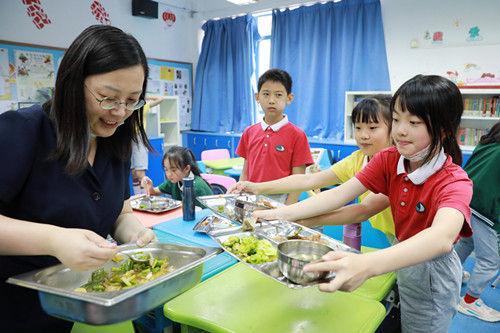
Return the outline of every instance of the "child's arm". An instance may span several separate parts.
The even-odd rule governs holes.
[[[328,169],[317,173],[309,174],[293,174],[289,176],[268,182],[256,183],[245,181],[244,183],[240,177],[240,182],[232,186],[230,192],[234,192],[238,193],[243,191],[258,194],[270,194],[289,193],[295,191],[300,192],[325,187],[339,183],[339,180],[337,176],[331,169]]]
[[[321,193],[308,199],[289,206],[276,209],[254,211],[254,217],[261,218],[268,220],[273,220],[282,219],[292,221],[320,215],[330,212],[346,204],[367,190],[357,178],[351,178],[349,181],[335,188]]]
[[[290,205],[295,203],[297,202],[301,192],[300,191],[297,191],[293,192],[289,192],[287,199],[285,203],[286,205]],[[304,164],[303,166],[293,167],[292,170],[292,175],[305,176],[305,173],[306,167]]]
[[[159,188],[160,187],[154,187],[152,181],[149,177],[145,176],[141,179],[141,186],[145,188],[146,189],[146,193],[150,195],[161,195],[162,193]]]
[[[410,238],[389,248],[360,255],[343,252],[331,252],[323,257],[324,262],[309,265],[305,266],[305,271],[336,271],[336,277],[329,284],[320,284],[320,290],[332,292],[338,290],[350,291],[354,290],[370,277],[421,263],[450,252],[453,248],[453,244],[461,229],[464,222],[464,216],[458,209],[446,207],[439,209],[434,218],[432,226],[422,231]]]
[[[382,211],[390,205],[388,197],[383,194],[377,194],[371,193],[360,203],[342,207],[330,213],[297,221],[298,223],[308,227],[312,227],[326,225],[341,225],[357,223],[365,221],[369,218]]]
[[[160,96],[150,96],[146,98],[148,104],[149,104],[151,108],[156,106],[160,104],[165,98],[166,97]]]
[[[247,178],[247,170],[248,168],[247,161],[245,158],[244,161],[243,167],[239,180],[241,181],[245,181]]]

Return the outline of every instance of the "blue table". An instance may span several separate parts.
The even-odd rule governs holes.
[[[203,233],[195,232],[193,229],[194,225],[203,218],[212,214],[212,212],[208,209],[203,209],[203,210],[195,212],[195,221],[184,221],[182,217],[173,219],[166,222],[157,224],[153,226],[153,231],[160,231],[171,234],[184,239],[192,242],[198,245],[207,246],[218,246],[218,244],[207,235]]]

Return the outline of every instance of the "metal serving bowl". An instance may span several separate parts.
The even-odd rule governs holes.
[[[288,279],[295,283],[302,285],[310,284],[326,278],[329,272],[323,272],[319,273],[315,272],[304,272],[303,267],[309,263],[321,259],[323,255],[334,250],[326,245],[316,242],[304,240],[290,240],[279,243],[278,247],[278,263],[281,273]]]

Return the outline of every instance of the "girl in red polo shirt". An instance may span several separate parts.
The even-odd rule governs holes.
[[[324,262],[307,265],[306,271],[333,271],[337,276],[329,283],[319,285],[320,290],[332,292],[338,290],[353,291],[370,277],[397,270],[401,307],[401,323],[403,332],[446,332],[459,302],[461,275],[461,263],[453,247],[459,235],[471,236],[469,204],[472,196],[472,183],[461,168],[461,153],[455,138],[463,110],[462,96],[456,85],[443,77],[418,75],[403,84],[396,92],[391,102],[391,110],[393,115],[392,134],[396,147],[386,149],[374,156],[367,166],[353,178],[338,187],[294,205],[272,210],[254,212],[255,216],[267,219],[297,220],[327,213],[339,208],[367,190],[384,194],[388,197],[371,195],[361,204],[357,206],[360,212],[373,214],[390,205],[394,220],[398,243],[390,248],[363,254],[340,252],[331,252],[323,257]]]

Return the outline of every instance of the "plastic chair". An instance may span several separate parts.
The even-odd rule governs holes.
[[[77,322],[74,323],[71,333],[134,333],[134,329],[132,321],[126,321],[124,322],[116,323],[116,324],[97,326],[89,325]]]
[[[225,194],[230,186],[236,183],[236,181],[234,178],[226,176],[214,174],[201,174],[201,176],[210,186],[211,187],[214,194]]]
[[[201,152],[201,161],[208,160],[230,159],[230,153],[228,149],[209,149],[211,150],[206,150]]]
[[[202,162],[204,161],[196,161],[198,167],[200,171],[200,173],[207,173],[207,169],[204,163]]]

